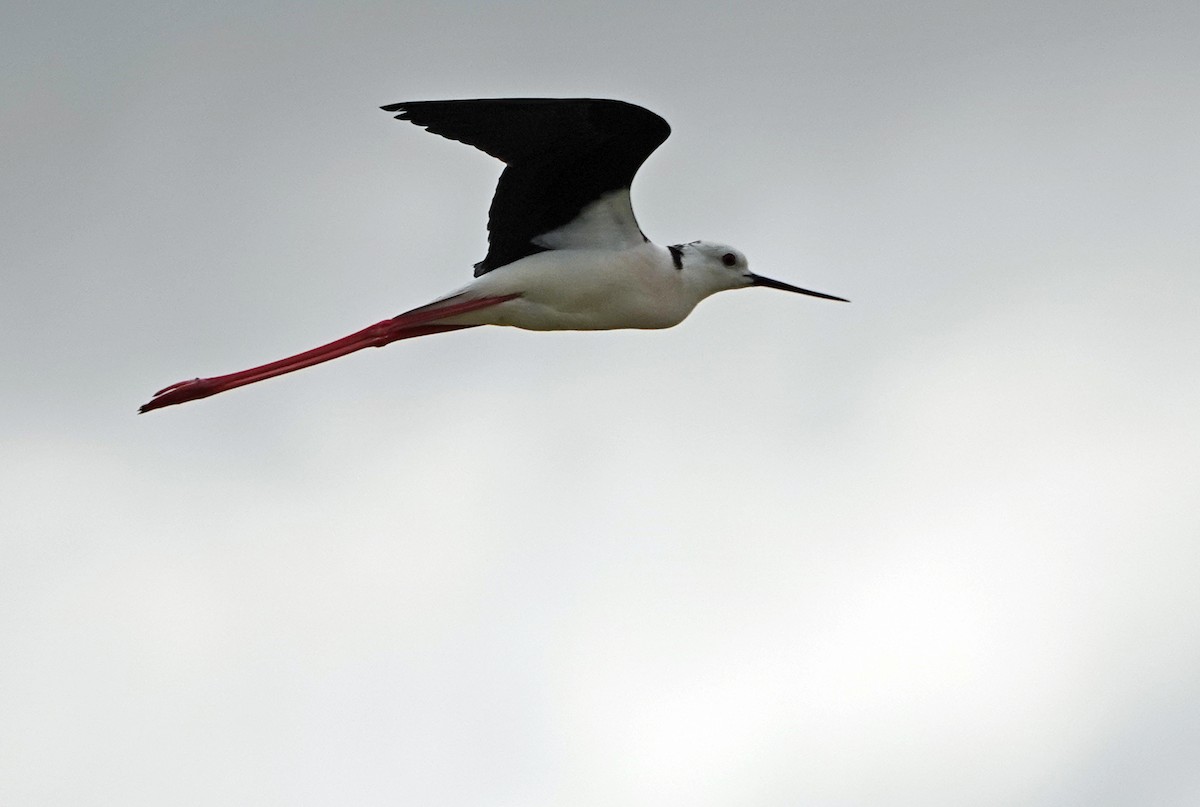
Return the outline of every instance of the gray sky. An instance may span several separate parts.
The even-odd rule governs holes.
[[[0,144],[3,508],[0,517],[0,803],[7,805],[1035,805],[1192,805],[1200,802],[1200,436],[1200,228],[1200,6],[1144,2],[1074,3],[403,4],[173,3],[36,4],[4,11]],[[554,335],[480,329],[394,345],[204,401],[137,417],[134,409],[167,382],[237,370],[301,350],[420,304],[465,282],[485,248],[484,218],[499,163],[392,119],[376,106],[406,99],[584,94],[636,101],[664,115],[676,130],[633,187],[641,225],[660,244],[707,238],[738,245],[759,273],[853,299],[849,306],[758,290],[716,296],[673,331]]]

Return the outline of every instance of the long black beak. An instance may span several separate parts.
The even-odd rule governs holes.
[[[754,274],[750,274],[752,285],[765,287],[798,293],[825,299],[846,302],[850,302],[847,299],[819,292],[804,289],[776,280]]]

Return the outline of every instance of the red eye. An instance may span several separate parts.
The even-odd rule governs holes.
[[[728,267],[731,267],[735,265],[737,261],[736,256],[732,253],[725,253],[721,259],[723,264]]]

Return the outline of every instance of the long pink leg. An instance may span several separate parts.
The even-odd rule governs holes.
[[[451,331],[476,326],[439,323],[442,319],[492,306],[516,298],[519,294],[472,299],[453,302],[456,298],[421,307],[376,324],[322,346],[283,359],[231,374],[208,378],[199,378],[178,382],[157,392],[150,401],[139,408],[139,413],[206,397],[331,360],[368,347],[381,347],[395,341],[426,335]]]

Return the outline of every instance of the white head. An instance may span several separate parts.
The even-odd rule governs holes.
[[[729,245],[706,241],[695,241],[669,247],[676,267],[683,275],[685,282],[695,290],[701,298],[720,291],[756,286],[763,286],[832,300],[847,301],[842,298],[797,287],[750,272],[745,254]]]

